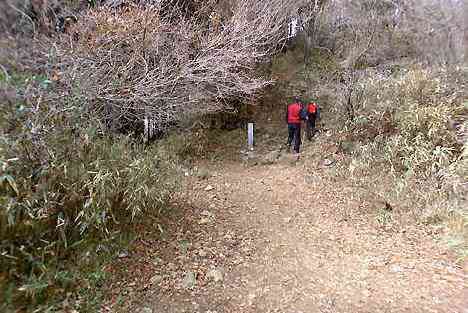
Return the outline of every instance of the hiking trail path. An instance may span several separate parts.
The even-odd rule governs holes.
[[[184,312],[217,313],[227,312],[244,313],[318,313],[347,312],[353,313],[412,312],[468,313],[468,272],[455,262],[455,255],[440,241],[440,228],[408,222],[404,227],[381,223],[373,201],[366,199],[357,189],[328,173],[334,165],[324,165],[317,160],[312,167],[291,160],[291,156],[285,155],[282,162],[252,166],[244,162],[204,163],[211,175],[203,178],[188,175],[183,197],[189,200],[177,216],[166,220],[167,227],[161,238],[141,237],[139,247],[128,257],[116,262],[114,272],[126,272],[127,280],[112,278],[107,287],[109,299],[101,311],[147,313],[180,313]]]

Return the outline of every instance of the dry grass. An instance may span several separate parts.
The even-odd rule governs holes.
[[[376,190],[390,203],[394,204],[399,210],[412,213],[418,222],[444,224],[449,234],[449,241],[462,256],[468,252],[467,201],[468,169],[466,155],[466,121],[468,116],[463,93],[467,71],[463,68],[456,68],[436,70],[425,70],[417,68],[395,77],[376,78],[372,75],[363,81],[364,95],[357,119],[340,132],[340,145],[352,148],[344,151],[350,154],[349,172],[353,173],[358,182]],[[377,183],[380,174],[385,172],[390,180],[384,183]],[[389,124],[387,132],[383,126]]]

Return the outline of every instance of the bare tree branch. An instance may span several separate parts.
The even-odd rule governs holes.
[[[62,44],[60,55],[80,71],[74,73],[86,87],[87,96],[90,100],[89,109],[100,115],[114,128],[126,127],[126,123],[130,123],[148,118],[156,121],[157,128],[162,130],[176,122],[189,117],[230,109],[229,99],[251,100],[254,95],[273,82],[256,75],[257,64],[267,61],[277,51],[279,44],[285,40],[285,22],[302,1],[271,0],[267,1],[249,0],[232,2],[230,18],[225,21],[223,29],[212,27],[199,20],[198,14],[188,17],[180,12],[162,13],[162,6],[132,7],[113,15],[111,8],[89,13],[76,27],[81,39],[73,46]],[[87,24],[98,25],[97,29],[87,33]],[[199,7],[198,11],[210,11],[212,7]],[[143,25],[143,40],[141,34]]]

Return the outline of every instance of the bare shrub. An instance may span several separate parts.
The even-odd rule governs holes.
[[[268,60],[284,39],[284,27],[286,19],[297,3],[279,0],[265,1],[250,0],[233,2],[231,18],[226,21],[222,29],[207,28],[195,18],[190,18],[182,14],[163,14],[161,6],[133,7],[123,9],[117,14],[112,10],[105,8],[87,14],[76,27],[77,43],[70,39],[69,45],[62,45],[58,53],[73,70],[71,74],[77,77],[86,93],[90,110],[96,113],[115,130],[148,116],[157,122],[158,129],[163,129],[184,118],[227,109],[230,105],[229,99],[236,98],[248,101],[272,81],[256,76],[257,64]]]
[[[463,13],[465,9],[463,1],[452,0],[450,1],[436,1],[432,0],[416,1],[408,0],[404,2],[404,8],[401,22],[397,31],[404,32],[409,39],[414,44],[414,48],[422,60],[430,64],[453,64],[462,61],[464,48],[463,44],[464,20]]]
[[[354,59],[366,50],[362,60],[369,64],[374,65],[403,58],[412,58],[432,64],[453,64],[459,62],[463,59],[464,9],[464,1],[438,1],[434,0],[414,1],[410,0],[394,1],[360,1],[337,0],[325,2],[321,7],[319,18],[315,23],[314,30],[315,46],[329,49],[342,59],[350,61]],[[368,42],[372,43],[369,49],[365,49]]]
[[[5,0],[0,2],[0,33],[19,34],[34,36],[38,34],[54,35],[57,24],[61,18],[68,16],[73,16],[79,11],[87,8],[91,1],[69,0],[64,1],[56,0]]]

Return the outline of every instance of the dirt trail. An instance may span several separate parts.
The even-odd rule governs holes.
[[[423,312],[468,313],[468,274],[455,265],[453,256],[439,243],[435,242],[436,235],[430,226],[383,227],[371,205],[345,184],[327,176],[327,168],[320,168],[308,173],[304,165],[284,163],[250,167],[237,163],[227,165],[208,165],[214,176],[204,180],[192,178],[190,195],[194,207],[175,223],[177,235],[166,242],[188,242],[184,251],[169,243],[165,246],[158,242],[152,256],[157,254],[162,266],[157,272],[158,282],[140,290],[139,306],[153,310],[148,312],[260,312],[302,313],[315,312]],[[190,276],[186,273],[195,273],[194,284],[190,285]],[[213,271],[223,274],[220,279],[213,278]]]

